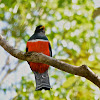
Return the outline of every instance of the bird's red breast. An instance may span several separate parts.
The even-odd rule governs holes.
[[[43,40],[35,39],[37,40],[32,40],[27,42],[28,53],[29,52],[34,51],[35,52],[42,53],[46,55],[50,56],[49,45],[49,41],[47,40]],[[41,73],[45,72],[49,67],[49,65],[40,63],[36,63],[30,62],[30,66],[33,72],[34,71]]]

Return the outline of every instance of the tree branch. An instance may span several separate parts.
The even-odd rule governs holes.
[[[15,49],[11,46],[10,45],[0,34],[0,45],[8,52],[13,56],[19,59],[24,60],[29,62],[44,63],[55,67],[56,68],[69,73],[77,75],[84,77],[92,82],[100,88],[100,77],[98,76],[88,67],[86,65],[78,66],[71,65],[66,63],[53,58],[48,56],[41,53],[31,52],[25,53],[17,49]]]
[[[94,11],[92,16],[94,20],[99,14],[100,16],[100,6],[98,9],[97,7]]]

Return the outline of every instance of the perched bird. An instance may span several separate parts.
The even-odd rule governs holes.
[[[48,40],[48,39],[45,34],[45,27],[41,25],[40,25],[36,27],[36,29],[34,33],[27,42],[26,52],[30,52],[34,51],[35,52],[42,53],[44,54],[52,57],[52,51],[50,43]],[[35,75],[36,85],[36,90],[40,90],[44,89],[46,90],[50,90],[51,86],[50,85],[48,71],[49,65],[45,64],[39,63],[28,62],[30,66],[31,69]]]

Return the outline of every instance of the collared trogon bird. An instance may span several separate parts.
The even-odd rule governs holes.
[[[50,43],[48,40],[48,39],[45,34],[45,27],[41,25],[40,25],[36,27],[36,29],[34,33],[30,38],[27,43],[26,52],[30,52],[34,51],[35,52],[42,53],[44,54],[52,57],[52,51]],[[51,86],[50,85],[48,71],[49,65],[45,64],[39,63],[28,62],[30,66],[31,69],[35,75],[36,85],[36,90],[40,90],[44,89],[46,90],[50,90]]]

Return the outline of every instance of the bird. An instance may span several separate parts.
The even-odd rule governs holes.
[[[52,49],[49,41],[46,35],[45,34],[45,26],[41,25],[37,26],[34,32],[34,33],[27,42],[26,47],[26,52],[33,52],[33,51],[38,53],[42,53],[48,56],[51,56],[52,58]],[[36,91],[44,89],[45,90],[50,90],[51,88],[49,78],[48,71],[49,65],[41,63],[29,62],[28,63],[31,69],[35,76],[36,85],[36,89],[35,89]]]

